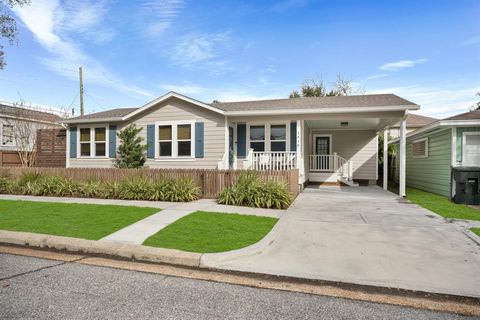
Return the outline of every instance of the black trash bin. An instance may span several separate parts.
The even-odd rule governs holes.
[[[451,175],[452,179],[451,188],[451,198],[455,203],[473,205],[480,205],[480,192],[479,188],[480,176],[480,167],[453,167]]]

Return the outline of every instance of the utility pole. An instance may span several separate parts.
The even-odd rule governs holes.
[[[83,80],[83,75],[82,66],[80,66],[79,69],[80,90],[79,94],[80,100],[80,115],[83,116],[84,114],[83,94],[84,93]]]

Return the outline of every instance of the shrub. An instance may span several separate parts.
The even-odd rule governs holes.
[[[116,199],[120,198],[121,192],[121,184],[115,181],[111,182],[106,182],[103,186],[103,197],[104,197],[108,199]]]
[[[167,198],[167,194],[168,194],[172,187],[172,180],[162,179],[158,180],[156,180],[152,183],[150,193],[148,199],[148,200],[159,201],[165,201]]]
[[[44,176],[41,174],[37,172],[26,172],[28,173],[23,173],[20,177],[18,181],[18,187],[22,188],[23,187],[27,185],[29,183],[38,183]]]
[[[152,183],[144,178],[134,178],[134,179],[122,182],[120,188],[120,198],[124,199],[135,200],[146,200],[150,197],[152,188]]]
[[[217,202],[221,204],[238,205],[254,207],[271,208],[281,209],[288,208],[292,201],[292,196],[289,192],[286,184],[277,182],[263,182],[257,172],[246,172],[241,174],[238,180],[234,185],[224,189],[217,198]]]
[[[13,184],[8,177],[2,176],[0,176],[0,193],[11,193],[13,190]]]
[[[165,200],[175,202],[186,202],[196,200],[199,198],[200,192],[200,188],[195,185],[191,179],[182,178],[177,180],[172,180],[167,189]]]
[[[102,188],[102,184],[99,182],[95,180],[91,179],[89,179],[86,183],[80,184],[80,196],[86,197],[89,198],[103,198],[104,189]]]

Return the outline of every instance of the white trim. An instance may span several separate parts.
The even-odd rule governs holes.
[[[171,91],[161,96],[128,114],[120,118],[123,120],[127,120],[136,115],[152,107],[157,104],[162,102],[172,97],[182,100],[215,112],[225,115],[224,111],[202,102],[188,97],[172,91]]]
[[[469,131],[467,132],[463,132],[462,139],[462,165],[467,166],[471,166],[473,165],[478,166],[478,164],[472,164],[466,163],[465,158],[466,135],[480,135],[480,131]]]
[[[69,168],[70,166],[70,137],[71,131],[69,126],[67,129],[66,127],[66,168]],[[77,134],[78,136],[78,131]]]
[[[388,190],[388,144],[389,128],[386,128],[383,132],[383,188],[384,190]],[[377,179],[378,177],[378,152],[377,154]],[[377,149],[378,147],[378,141],[377,143]]]
[[[428,137],[423,138],[414,140],[413,140],[411,145],[412,151],[412,158],[427,158],[429,155],[428,148],[429,144]],[[416,156],[413,151],[413,146],[415,143],[419,143],[420,142],[425,142],[425,151],[424,155]]]
[[[104,123],[102,124],[92,124],[80,126],[77,127],[77,152],[76,159],[90,159],[94,160],[109,159],[109,125]],[[95,156],[95,128],[105,128],[105,156]],[[81,129],[90,129],[90,141],[88,142],[90,145],[90,156],[81,156],[81,143],[88,143],[86,142],[80,142],[81,133]],[[102,143],[104,142],[99,142]]]
[[[399,162],[400,166],[399,171],[399,197],[406,197],[406,122],[407,112],[404,116],[400,122],[400,143]]]
[[[195,120],[176,120],[174,121],[159,121],[155,122],[155,127],[154,131],[155,137],[154,139],[155,143],[154,152],[155,150],[154,157],[155,160],[166,160],[173,159],[177,160],[184,159],[188,159],[195,160]],[[178,146],[177,131],[178,125],[190,125],[190,129],[191,137],[190,135],[191,147],[191,156],[178,156]],[[172,145],[172,151],[171,156],[160,156],[159,151],[159,136],[158,127],[161,126],[172,126],[172,137],[171,141]]]
[[[389,106],[367,107],[331,108],[315,108],[305,109],[265,110],[232,111],[225,112],[225,114],[229,116],[252,115],[280,115],[303,114],[314,114],[337,113],[350,113],[369,112],[392,111],[419,110],[420,106],[418,105],[412,105],[408,106]]]
[[[452,127],[451,130],[452,131],[451,136],[451,165],[453,166],[457,166],[457,131],[456,127]]]
[[[15,125],[12,123],[1,123],[0,140],[0,146],[3,147],[15,147],[17,146],[15,134]],[[4,132],[4,127],[7,126],[8,126],[12,128],[11,135],[11,143],[7,144],[3,144]]]
[[[332,150],[333,142],[332,134],[313,134],[312,137],[312,154],[315,155],[316,155],[316,149],[315,151],[316,143],[316,138],[319,137],[328,137],[329,139],[329,150],[330,154],[333,154],[333,148]]]
[[[271,151],[271,125],[285,125],[286,129],[285,151],[288,152],[290,151],[290,124],[291,120],[285,121],[262,121],[246,122],[246,141],[247,149],[250,149],[250,126],[264,126],[265,130],[265,139],[263,140],[265,144],[264,151],[267,152]],[[282,141],[281,139],[276,141]],[[257,141],[262,141],[261,139]]]
[[[417,135],[424,132],[433,130],[439,127],[448,127],[452,126],[461,127],[476,126],[480,126],[480,120],[440,120],[425,126],[419,129],[409,133],[406,137],[409,138]],[[389,142],[390,143],[395,143],[399,141],[399,137]]]

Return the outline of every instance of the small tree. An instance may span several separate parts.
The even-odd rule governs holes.
[[[301,92],[295,90],[290,93],[289,98],[314,97],[337,96],[346,96],[354,94],[356,90],[355,91],[351,80],[338,75],[336,81],[331,84],[330,89],[328,89],[323,80],[317,81],[312,79],[304,81],[301,88]]]
[[[115,166],[118,168],[138,168],[143,166],[146,161],[145,152],[148,145],[142,144],[143,138],[139,137],[137,133],[141,132],[142,128],[137,128],[135,124],[132,124],[127,127],[119,132],[117,135],[120,140],[120,145],[118,151],[118,156],[116,160]]]
[[[480,110],[480,101],[476,102],[472,107],[471,105],[471,109],[470,107],[471,111]],[[480,91],[476,93],[476,97],[477,95],[480,99]]]

